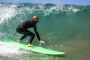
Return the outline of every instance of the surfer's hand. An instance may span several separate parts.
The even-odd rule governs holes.
[[[44,41],[40,40],[41,43],[46,43]]]

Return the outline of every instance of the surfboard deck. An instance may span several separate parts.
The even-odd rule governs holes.
[[[31,51],[37,53],[45,54],[50,55],[64,55],[65,53],[66,52],[61,52],[48,49],[41,47],[36,46],[34,47],[28,47],[28,45],[27,44],[19,43],[16,41],[9,39],[3,39],[1,40],[9,44],[19,48],[22,49],[29,51]]]

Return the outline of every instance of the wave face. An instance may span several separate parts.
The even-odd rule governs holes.
[[[83,53],[87,51],[88,50],[89,52],[90,48],[88,48],[90,43],[90,6],[71,5],[65,5],[59,4],[61,5],[46,3],[48,4],[41,4],[37,3],[39,4],[23,3],[16,4],[4,3],[0,3],[0,41],[3,38],[11,39],[17,41],[21,38],[22,35],[18,34],[16,31],[17,26],[24,21],[30,19],[35,15],[39,16],[40,18],[39,22],[37,24],[38,31],[42,40],[44,40],[46,43],[42,46],[47,47],[51,49],[69,52],[72,50],[72,51],[76,49],[76,48],[80,50],[76,50],[76,51],[80,51],[79,52],[84,49],[84,52],[81,53],[85,54]],[[35,36],[33,43],[32,41],[32,44],[37,45],[39,44],[38,40]],[[27,39],[24,39],[22,43],[24,43],[28,44],[29,37],[25,38]],[[30,30],[30,31],[34,32],[32,28],[28,30]],[[88,53],[86,53],[87,55],[88,57]],[[58,48],[59,46],[60,48],[60,49]]]

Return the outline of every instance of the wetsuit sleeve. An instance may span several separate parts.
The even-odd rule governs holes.
[[[41,40],[39,34],[37,30],[37,28],[36,23],[33,27],[37,37],[39,40],[40,41]]]

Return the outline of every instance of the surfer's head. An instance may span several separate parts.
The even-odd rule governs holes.
[[[33,20],[37,23],[39,21],[39,17],[37,16],[33,16],[32,20]]]

